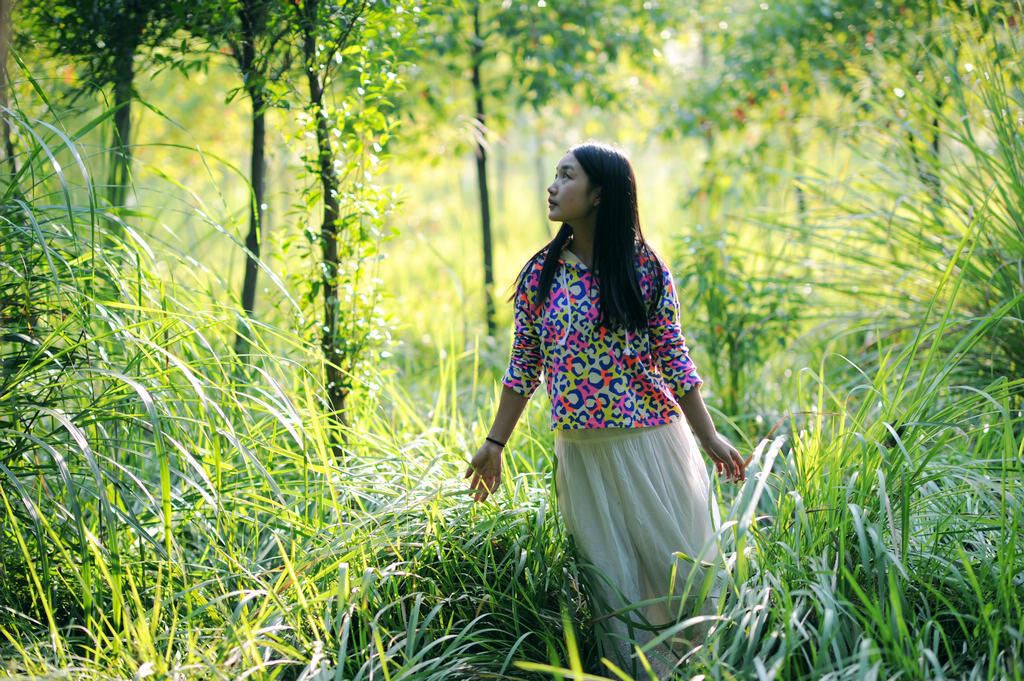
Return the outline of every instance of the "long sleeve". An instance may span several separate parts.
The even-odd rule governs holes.
[[[536,288],[536,273],[532,272],[518,289],[514,301],[514,334],[509,364],[501,383],[524,397],[530,397],[539,385],[542,366],[542,356],[540,341],[530,300],[529,291]]]
[[[652,355],[659,367],[666,383],[676,396],[680,396],[701,385],[702,381],[693,362],[689,356],[689,350],[679,324],[679,303],[672,275],[666,266],[661,263],[662,292],[649,324],[649,333]]]

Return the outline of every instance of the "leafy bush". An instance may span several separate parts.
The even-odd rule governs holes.
[[[803,299],[803,283],[786,271],[788,264],[784,259],[768,259],[763,271],[751,271],[749,263],[762,261],[757,254],[739,244],[735,235],[699,224],[695,229],[679,237],[676,270],[687,333],[693,332],[702,360],[698,368],[725,415],[742,423],[745,431],[757,426],[755,419],[759,409],[777,417],[785,408],[778,405],[774,381],[765,389],[764,367],[772,355],[784,349],[798,332]]]

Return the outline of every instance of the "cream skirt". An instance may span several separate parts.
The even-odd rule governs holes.
[[[715,611],[715,588],[704,598],[707,568],[695,567],[694,560],[715,564],[716,555],[708,472],[689,427],[680,420],[667,425],[644,428],[557,430],[555,439],[557,504],[584,564],[603,656],[635,675],[639,670],[632,658],[633,645],[644,645],[666,627],[697,614],[709,614]],[[681,631],[646,654],[654,669],[662,676],[693,645],[699,643],[705,629],[698,626]]]

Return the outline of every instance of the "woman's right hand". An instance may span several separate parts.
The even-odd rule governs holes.
[[[486,440],[473,457],[465,473],[464,478],[471,478],[470,489],[475,491],[474,500],[478,502],[486,500],[489,495],[495,492],[501,483],[502,453],[503,448]]]
[[[745,480],[745,468],[747,464],[737,450],[726,438],[715,432],[713,436],[705,441],[702,441],[701,445],[706,454],[711,458],[719,474],[725,475],[728,480],[735,482],[741,482]]]

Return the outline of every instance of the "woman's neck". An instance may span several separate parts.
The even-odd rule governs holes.
[[[588,267],[592,267],[593,259],[594,230],[592,225],[588,230],[586,226],[582,228],[573,226],[573,235],[569,245],[569,250]]]

